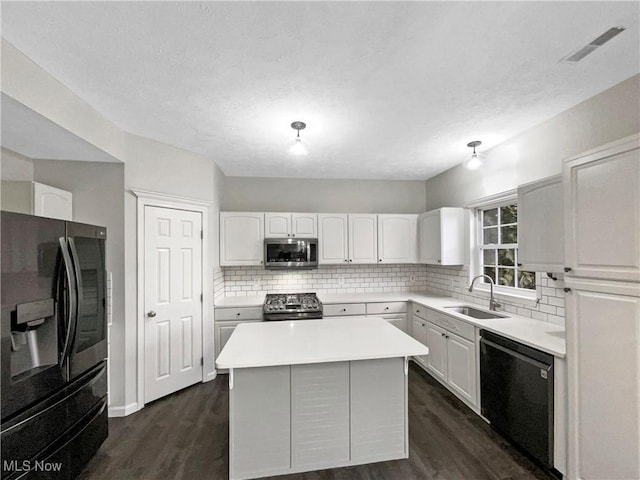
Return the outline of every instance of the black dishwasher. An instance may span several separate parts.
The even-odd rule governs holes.
[[[481,329],[480,353],[481,411],[483,416],[490,421],[493,428],[506,437],[547,467],[553,468],[553,399],[554,381],[553,356],[490,332]]]

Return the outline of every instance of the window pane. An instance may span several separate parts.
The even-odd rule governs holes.
[[[488,266],[495,265],[496,263],[496,250],[494,249],[484,249],[483,252],[483,264]]]
[[[515,269],[511,268],[498,268],[498,284],[501,285],[513,287],[515,286]]]
[[[496,279],[495,275],[496,271],[495,267],[485,267],[484,270],[484,274],[489,276],[494,280],[494,284]],[[481,280],[485,283],[490,283],[484,278]]]
[[[510,205],[501,207],[501,219],[500,223],[502,224],[517,223],[517,204]]]
[[[515,266],[515,249],[498,249],[498,265],[505,266]]]
[[[495,208],[494,209],[486,210],[483,211],[483,226],[492,226],[497,225],[498,221],[498,210],[499,209]]]
[[[517,226],[513,225],[514,226],[501,227],[501,243],[505,244],[510,243],[517,243]]]
[[[518,287],[526,289],[535,289],[535,272],[519,271],[518,274]]]
[[[489,228],[483,229],[483,243],[486,244],[497,244],[498,242],[498,227],[491,227],[493,228]]]

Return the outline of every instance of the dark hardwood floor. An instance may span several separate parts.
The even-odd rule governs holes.
[[[78,480],[167,480],[171,479],[198,480],[228,479],[228,375],[220,375],[214,381],[194,386],[147,405],[143,410],[128,417],[110,419],[110,436]],[[418,367],[412,364],[409,375],[409,430],[410,454],[409,459],[275,477],[281,480],[458,480],[555,480],[553,476],[537,466],[515,449],[453,395]]]

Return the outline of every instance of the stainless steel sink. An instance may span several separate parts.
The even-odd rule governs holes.
[[[474,318],[479,319],[488,319],[505,318],[509,318],[505,315],[499,314],[493,311],[488,311],[480,310],[470,306],[454,306],[450,307],[444,307],[458,313]]]

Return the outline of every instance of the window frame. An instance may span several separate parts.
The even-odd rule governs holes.
[[[512,204],[517,204],[517,192],[515,189],[500,194],[485,198],[466,206],[473,211],[472,219],[473,223],[472,232],[474,232],[472,246],[471,263],[469,271],[469,283],[475,276],[484,274],[483,261],[484,244],[483,243],[483,230],[482,219],[483,211]],[[534,304],[538,297],[538,291],[540,278],[537,272],[535,272],[536,284],[534,289],[526,289],[515,287],[494,284],[494,294],[499,297],[516,301]],[[485,283],[478,280],[474,286],[474,290],[488,293],[490,289],[489,283]],[[518,243],[512,244],[496,244],[496,256],[497,254],[497,249],[508,248],[517,248]],[[514,263],[514,268],[517,274],[517,254]]]

